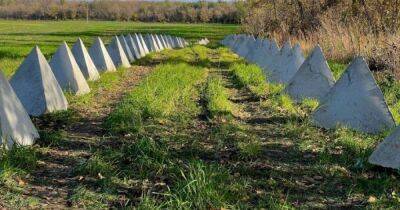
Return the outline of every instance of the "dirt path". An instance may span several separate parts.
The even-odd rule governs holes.
[[[301,152],[298,148],[298,142],[290,134],[286,133],[285,124],[291,120],[287,117],[278,115],[275,110],[271,110],[263,106],[261,101],[254,98],[253,94],[246,88],[238,88],[235,84],[229,72],[224,70],[221,70],[214,73],[220,74],[225,82],[227,88],[230,94],[230,100],[240,109],[240,113],[235,115],[235,121],[246,130],[246,135],[255,135],[262,143],[262,154],[257,158],[247,161],[241,161],[237,168],[233,167],[233,171],[236,170],[241,173],[249,173],[241,175],[251,177],[255,180],[259,179],[268,180],[274,180],[276,186],[270,185],[266,185],[257,190],[265,193],[281,191],[280,199],[284,201],[289,193],[293,196],[291,200],[299,200],[295,203],[290,204],[294,206],[308,206],[312,208],[328,207],[335,208],[339,208],[353,206],[361,203],[357,200],[346,201],[346,197],[342,203],[328,199],[337,196],[336,192],[324,192],[322,186],[330,182],[323,174],[315,173],[315,170],[311,170],[316,160],[314,154]],[[243,165],[245,165],[246,170],[243,170]]]
[[[29,178],[30,182],[24,194],[28,196],[37,197],[40,201],[40,206],[45,208],[58,209],[67,207],[71,205],[68,200],[71,193],[78,183],[84,181],[82,177],[75,177],[72,172],[79,162],[91,156],[92,149],[97,147],[102,143],[106,142],[112,139],[104,130],[101,125],[103,121],[111,112],[127,91],[131,90],[145,76],[152,70],[148,67],[136,66],[128,70],[124,76],[123,80],[112,86],[112,88],[99,88],[94,94],[93,99],[89,106],[71,104],[70,109],[75,111],[73,115],[79,115],[78,119],[66,124],[58,125],[53,125],[52,129],[56,130],[50,138],[59,140],[52,142],[41,149],[39,168]],[[39,120],[40,129],[49,129],[49,125],[45,120]]]

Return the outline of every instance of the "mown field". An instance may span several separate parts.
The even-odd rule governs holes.
[[[99,81],[90,83],[91,93],[84,96],[68,96],[71,110],[35,118],[34,122],[40,130],[41,138],[35,146],[3,151],[0,158],[0,205],[9,208],[48,208],[59,209],[68,207],[98,209],[116,208],[139,209],[251,209],[370,208],[374,209],[387,208],[397,209],[400,205],[400,184],[398,172],[369,165],[367,159],[375,147],[390,131],[377,135],[367,135],[343,128],[334,131],[317,128],[309,121],[309,115],[318,105],[317,101],[307,100],[297,105],[283,92],[281,86],[268,83],[261,69],[244,61],[224,47],[214,44],[209,47],[197,46],[151,54],[135,62],[132,68],[104,74]],[[397,110],[399,84],[380,74],[376,75],[392,110]],[[337,79],[347,65],[331,61],[329,63]],[[231,29],[215,26],[221,37]],[[190,25],[180,25],[190,30]],[[46,38],[42,39],[44,45]]]

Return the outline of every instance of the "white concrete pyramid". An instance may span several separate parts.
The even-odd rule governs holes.
[[[263,50],[263,40],[258,38],[249,41],[248,46],[249,47],[248,52],[245,56],[246,60],[253,63],[256,61],[256,54]],[[203,40],[204,44],[206,45],[209,43],[205,40]]]
[[[359,57],[353,60],[341,77],[331,89],[321,102],[320,105],[312,115],[312,119],[316,125],[329,129],[334,128],[338,125],[343,125],[358,131],[369,133],[377,133],[381,131],[395,126],[394,120],[385,101],[384,97],[366,63],[363,58]]]
[[[251,48],[253,47],[253,42],[254,44],[255,40],[251,38],[246,38],[240,45],[238,49],[237,50],[237,54],[242,57],[245,58],[247,57],[248,53],[249,53]]]
[[[142,44],[138,35],[136,34],[133,35],[135,36],[131,36],[132,43],[135,48],[136,50],[137,48],[137,57],[140,58],[144,57],[146,54],[146,52]]]
[[[171,35],[167,35],[167,38],[168,42],[172,49],[176,48],[176,46],[174,46],[174,43],[172,39]]]
[[[151,41],[153,44],[156,52],[162,51],[161,50],[155,37],[155,35],[151,34],[150,33]]]
[[[164,48],[163,44],[162,44],[158,34],[155,34],[154,37],[157,45],[160,51],[164,50]]]
[[[167,41],[167,40],[165,35],[161,35],[161,38],[164,45],[166,49],[171,49],[171,47]]]
[[[151,35],[150,34],[146,34],[144,38],[145,38],[145,42],[148,47],[148,48],[150,52],[154,52],[157,51],[154,41]]]
[[[375,150],[371,155],[368,160],[370,164],[378,165],[384,167],[396,169],[400,169],[400,127],[399,127],[394,130],[394,131],[379,144]]]
[[[128,58],[129,62],[134,62],[135,60],[134,54],[133,53],[130,48],[128,44],[128,42],[123,35],[121,35],[118,37],[120,44],[121,44],[127,58]],[[128,39],[130,37],[129,35]]]
[[[159,41],[159,45],[160,45],[162,49],[166,49],[166,46],[164,42],[163,41],[162,35],[156,34],[158,35],[156,35]]]
[[[15,92],[28,114],[34,116],[39,116],[43,114],[61,110],[66,110],[68,107],[68,103],[52,71],[50,66],[38,47],[36,46],[25,59],[11,79],[10,83]]]
[[[169,35],[164,35],[164,38],[166,42],[169,49],[173,49],[172,45],[169,38]]]
[[[180,48],[177,38],[178,37],[173,36],[175,37],[172,37],[172,41],[173,41],[174,48]]]
[[[274,66],[273,68],[273,72],[271,76],[271,81],[280,83],[287,84],[290,80],[296,73],[304,61],[305,60],[304,56],[301,51],[301,48],[299,44],[297,44],[292,48],[294,49],[288,49],[289,45],[285,44],[286,45],[282,48],[281,53],[278,60],[278,66]]]
[[[118,38],[115,35],[111,41],[111,42],[107,47],[107,49],[111,58],[113,62],[117,67],[121,66],[125,68],[127,68],[131,67],[131,66],[127,57]]]
[[[140,59],[142,57],[140,53],[140,46],[139,48],[137,44],[136,44],[134,39],[133,38],[129,33],[125,38],[127,41],[129,47],[131,51],[136,59]]]
[[[79,37],[77,41],[72,48],[72,52],[76,61],[79,65],[80,69],[87,80],[92,81],[99,80],[100,76],[97,69],[92,60],[83,42]]]
[[[271,53],[273,53],[277,54],[280,50],[280,49],[275,39],[274,39],[270,42],[271,46],[270,44]]]
[[[139,38],[140,42],[142,45],[144,51],[146,55],[150,53],[149,47],[144,40],[143,35],[141,34],[137,34],[137,35]]]
[[[172,36],[170,35],[168,35],[168,37],[170,44],[173,49],[177,48],[177,46],[176,46]]]
[[[0,145],[2,145],[9,149],[15,144],[22,146],[32,145],[39,136],[39,135],[28,114],[4,75],[1,71],[0,73],[0,122],[1,132]]]
[[[320,100],[328,93],[333,86],[335,82],[335,80],[321,49],[319,45],[314,48],[314,49],[310,55],[301,66],[295,75],[290,81],[285,90],[293,99],[300,102],[304,99],[309,98]]]
[[[116,68],[107,50],[104,45],[103,41],[98,37],[97,37],[94,42],[94,43],[89,50],[89,53],[96,67],[99,72],[111,72],[116,71]]]
[[[63,90],[70,92],[77,95],[82,95],[90,92],[90,88],[77,63],[74,57],[67,44],[64,42],[58,49],[51,59],[49,63],[52,70],[59,84]]]

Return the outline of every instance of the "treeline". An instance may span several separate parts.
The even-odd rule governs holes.
[[[175,2],[156,2],[109,0],[80,1],[76,0],[0,0],[0,18],[7,19],[31,19],[70,20],[91,18],[89,19],[106,20],[133,21],[156,22],[182,22],[195,23],[199,22],[206,23],[239,23],[242,13],[238,6],[241,6],[240,3],[227,2],[197,2],[193,3]]]

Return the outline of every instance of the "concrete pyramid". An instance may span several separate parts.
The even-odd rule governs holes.
[[[363,58],[359,57],[353,60],[353,61],[322,101],[316,111],[312,114],[312,118],[315,124],[328,129],[333,128],[340,124],[359,131],[369,133],[378,133],[385,129],[395,127],[395,122],[388,108],[383,95],[376,83],[374,78]]]
[[[147,54],[141,41],[140,42],[140,37],[136,34],[133,35],[135,36],[131,36],[133,46],[135,46],[137,50],[137,57],[140,58],[144,57]]]
[[[379,144],[375,150],[371,155],[368,160],[370,164],[378,165],[384,167],[396,169],[400,169],[400,127],[399,127],[394,130],[394,132],[387,137]]]
[[[125,39],[126,39],[129,47],[132,53],[136,59],[138,59],[142,57],[140,51],[140,45],[137,45],[136,41],[132,36],[128,34]]]
[[[172,49],[172,46],[169,39],[168,35],[164,35],[164,38],[166,45],[167,43],[168,49]]]
[[[172,37],[172,40],[174,48],[179,48],[180,47],[178,43],[177,37],[173,36],[175,37]]]
[[[0,122],[1,132],[0,145],[2,145],[9,149],[15,144],[23,146],[32,145],[39,136],[39,135],[28,114],[4,75],[1,71],[0,73]]]
[[[63,90],[68,91],[74,94],[78,95],[82,95],[90,92],[90,88],[83,75],[72,53],[66,43],[64,42],[58,49],[51,59],[49,63],[52,70],[59,84]]]
[[[271,81],[280,83],[287,84],[290,80],[296,73],[304,61],[305,60],[304,56],[301,51],[301,48],[299,44],[297,44],[292,48],[294,49],[289,49],[289,45],[285,44],[285,46],[281,49],[281,53],[278,62],[278,66],[273,67],[273,71],[271,79],[273,79]]]
[[[128,44],[128,42],[123,35],[121,35],[118,37],[120,44],[121,44],[127,58],[128,58],[129,62],[134,62],[135,60],[134,54],[133,53],[130,48]]]
[[[161,35],[161,37],[162,41],[165,46],[165,48],[170,49],[171,49],[171,47],[167,41],[166,36],[165,35]]]
[[[280,50],[278,45],[275,39],[270,42],[270,47],[271,53],[273,53],[277,54]]]
[[[171,35],[167,35],[167,40],[172,49],[176,48],[174,45],[174,43],[172,39]]]
[[[158,35],[160,34],[156,35],[157,36],[160,43],[160,45],[162,49],[166,49],[167,48],[163,40],[162,35]]]
[[[98,37],[97,36],[94,43],[89,50],[89,53],[95,65],[99,72],[109,72],[116,71],[116,68],[107,50],[104,45],[103,41]]]
[[[149,47],[144,40],[143,35],[141,34],[137,34],[138,38],[139,38],[140,42],[142,45],[144,51],[146,55],[150,53]]]
[[[301,66],[295,75],[290,81],[285,90],[293,99],[300,102],[304,99],[309,98],[320,100],[328,93],[333,86],[335,82],[333,75],[323,54],[322,50],[319,45],[316,46],[311,54],[305,61]]]
[[[154,35],[148,34],[146,36],[147,45],[150,46],[150,51],[154,52],[158,52],[159,50],[159,49],[153,36]]]
[[[246,38],[240,45],[237,49],[237,52],[236,53],[240,56],[246,58],[248,54],[250,51],[251,47],[253,47],[253,42],[256,41],[251,39],[251,38]]]
[[[100,76],[95,65],[94,64],[83,42],[79,37],[77,41],[72,48],[72,52],[76,61],[78,64],[80,69],[87,80],[92,81],[99,80]]]
[[[177,48],[177,46],[175,42],[174,41],[173,37],[170,35],[168,37],[170,44],[171,45],[173,49]]]
[[[162,43],[158,34],[156,34],[155,33],[154,38],[158,47],[160,51],[164,50],[164,47]]]
[[[50,66],[38,47],[36,46],[25,59],[11,79],[10,83],[15,92],[28,114],[34,116],[39,116],[43,114],[60,110],[66,110],[68,106],[68,103],[52,71]]]
[[[263,40],[261,39],[253,39],[255,40],[250,41],[248,45],[249,47],[248,52],[245,56],[245,58],[249,61],[254,63],[256,60],[256,54],[264,50],[263,47]],[[204,38],[203,41],[206,46],[208,43]]]
[[[119,41],[118,37],[114,36],[110,44],[108,45],[107,49],[111,58],[113,62],[117,67],[121,66],[127,68],[131,67],[131,66],[127,57],[120,42]]]

